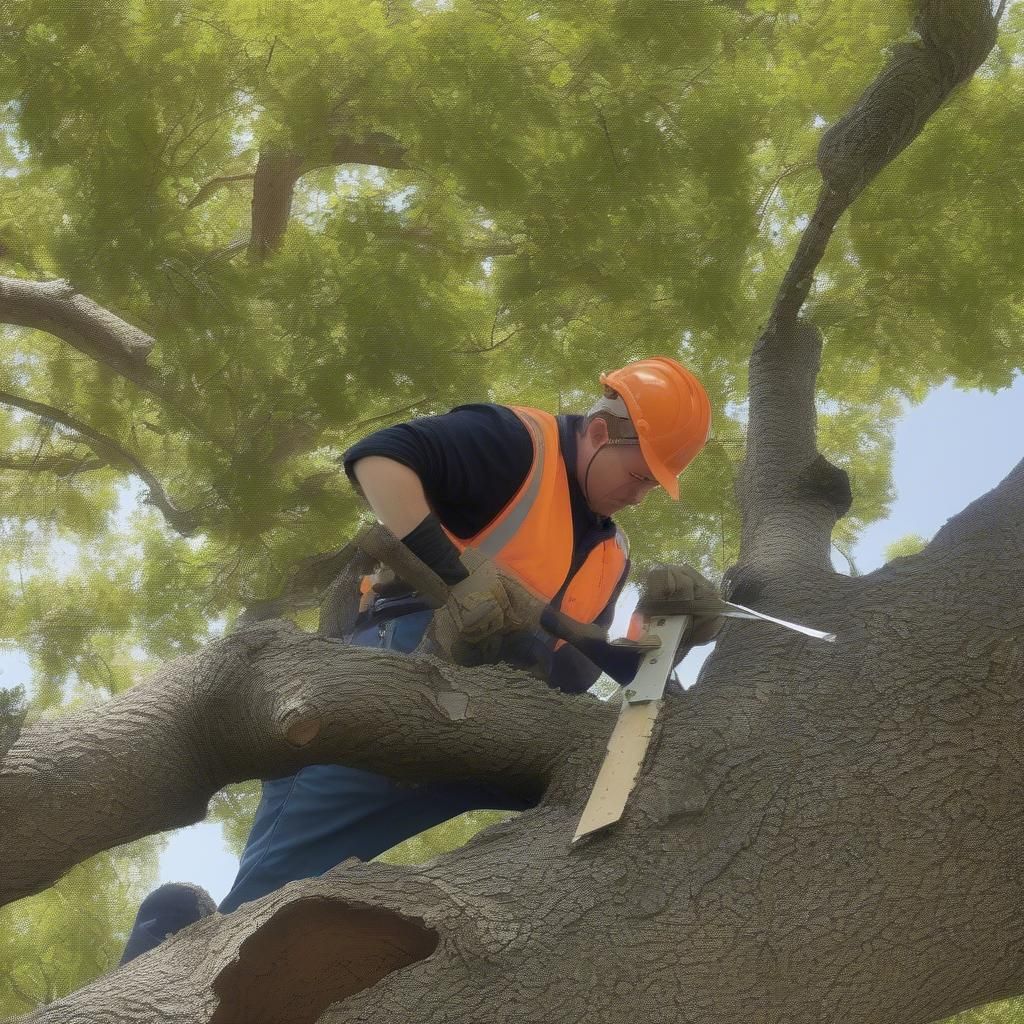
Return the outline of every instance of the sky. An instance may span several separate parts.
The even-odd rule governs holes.
[[[928,539],[966,505],[998,484],[1024,455],[1024,376],[1017,376],[1013,387],[998,392],[962,391],[948,384],[935,390],[921,405],[907,409],[894,432],[894,481],[897,495],[888,518],[867,529],[852,554],[861,574],[884,565],[886,546],[913,532]],[[173,832],[160,861],[160,881],[191,881],[204,886],[218,903],[227,894],[236,873],[237,859],[225,850],[218,825],[199,824]],[[678,670],[681,684],[692,685],[703,662],[713,649],[713,645],[691,651]],[[637,588],[625,587],[611,632],[623,636],[637,598]],[[848,568],[841,556],[837,556],[836,569],[845,573]]]

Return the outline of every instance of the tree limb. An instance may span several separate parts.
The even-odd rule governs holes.
[[[0,457],[0,470],[30,471],[34,472],[49,471],[58,476],[70,476],[106,467],[110,464],[101,459],[78,458],[70,454],[30,458]]]
[[[309,171],[327,166],[355,163],[399,169],[406,169],[405,148],[390,136],[382,133],[371,133],[361,140],[344,135],[329,140],[327,153],[323,156],[303,154],[267,148],[260,153],[254,178],[252,205],[252,226],[249,250],[253,258],[260,259],[277,246],[287,227],[295,185],[299,178]]]
[[[411,781],[478,778],[514,792],[539,795],[565,751],[568,736],[593,759],[601,750],[614,710],[590,698],[569,698],[506,666],[464,669],[432,659],[417,659],[308,634],[278,620],[243,629],[191,656],[178,659],[126,692],[94,708],[39,721],[25,730],[7,755],[0,778],[0,815],[6,823],[0,839],[5,867],[0,886],[0,904],[38,892],[88,856],[136,838],[202,820],[210,796],[230,782],[292,774],[307,764],[344,763]],[[54,800],[62,807],[59,837],[52,832]]]
[[[152,337],[76,291],[73,285],[64,280],[33,282],[11,277],[0,277],[0,321],[40,330],[55,335],[94,360],[110,367],[129,380],[148,388],[154,383],[155,373],[146,364],[146,359],[155,343]]]
[[[58,423],[76,432],[86,444],[110,465],[128,470],[141,479],[149,489],[149,494],[144,500],[160,509],[168,523],[183,536],[191,536],[198,530],[198,522],[192,513],[176,507],[152,472],[135,456],[115,440],[104,435],[78,419],[54,407],[4,391],[0,391],[0,403],[18,408]]]
[[[576,848],[567,843],[602,754],[616,708],[552,693],[502,668],[468,670],[342,644],[268,622],[176,662],[111,702],[26,729],[0,781],[5,880],[37,877],[40,854],[49,873],[94,848],[195,819],[212,791],[245,772],[271,778],[306,763],[347,763],[405,778],[498,778],[514,788],[547,787],[540,806],[417,869],[348,861],[316,878],[297,880],[226,915],[214,914],[30,1019],[33,1024],[165,1024],[434,1022],[445,1017],[508,1024],[537,1019],[615,1024],[636,1017],[650,1024],[732,1024],[775,1006],[791,1020],[883,1024],[935,1019],[1024,989],[1021,849],[1024,827],[1019,781],[1024,752],[1018,721],[1024,708],[1024,462],[998,487],[967,508],[927,550],[856,579],[834,577],[814,593],[798,578],[770,609],[838,632],[838,644],[816,644],[758,623],[730,622],[696,687],[667,695],[651,750],[620,824]],[[61,808],[61,832],[52,834],[52,807]]]
[[[147,365],[146,360],[155,343],[152,337],[75,290],[74,286],[65,280],[33,282],[22,279],[0,276],[0,323],[8,323],[46,332],[64,341],[93,360],[110,368],[127,380],[150,392],[202,437],[223,449],[225,444],[196,422],[181,400],[154,369]]]
[[[814,398],[822,341],[816,327],[798,319],[835,224],[861,191],[914,139],[956,86],[968,79],[987,57],[996,40],[996,23],[987,0],[918,0],[914,22],[915,41],[894,46],[889,62],[845,116],[823,135],[817,159],[824,183],[816,207],[783,279],[772,312],[750,356],[748,448],[736,488],[743,516],[740,565],[729,573],[731,585],[752,584],[752,572],[764,576],[800,570],[813,575],[830,574],[830,536],[835,523],[851,506],[850,486],[846,473],[828,463],[817,451]]]

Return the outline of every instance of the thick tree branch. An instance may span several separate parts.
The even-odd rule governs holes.
[[[955,87],[971,77],[995,44],[997,24],[987,0],[918,0],[914,24],[915,41],[895,45],[889,62],[848,113],[823,135],[817,159],[824,183],[818,203],[780,287],[772,312],[750,359],[749,444],[737,487],[743,518],[740,566],[729,574],[734,584],[743,577],[749,587],[753,570],[763,577],[798,570],[814,575],[830,573],[830,535],[835,523],[850,507],[849,481],[841,470],[827,464],[816,449],[814,397],[822,338],[813,326],[798,320],[819,264],[838,219],[879,172],[912,142]]]
[[[249,244],[249,255],[254,259],[261,259],[278,244],[286,229],[290,216],[295,184],[302,174],[303,156],[296,154],[267,149],[260,153],[254,179],[251,209],[251,232]]]
[[[406,148],[394,138],[384,133],[370,133],[362,139],[357,139],[347,136],[341,136],[335,140],[329,159],[322,161],[311,160],[304,169],[303,173],[319,167],[354,163],[396,169],[408,169]]]
[[[112,369],[125,379],[148,391],[200,436],[223,448],[224,442],[210,435],[204,427],[196,422],[180,398],[155,369],[146,364],[146,359],[155,343],[152,337],[78,292],[69,282],[62,280],[32,282],[17,278],[0,277],[0,321],[46,332],[64,341],[93,360]]]
[[[34,282],[8,277],[0,277],[0,321],[43,331],[55,335],[94,360],[110,367],[129,380],[148,388],[155,382],[155,373],[146,364],[146,359],[155,344],[153,338],[78,292],[69,282],[62,280]]]
[[[42,457],[0,457],[0,470],[8,470],[38,472],[47,471],[59,476],[69,476],[106,467],[109,463],[101,459],[76,457],[70,453],[62,455],[53,455]]]
[[[90,710],[43,720],[26,729],[8,754],[0,779],[0,815],[6,823],[0,841],[5,868],[0,886],[2,904],[41,890],[88,856],[136,838],[203,819],[210,796],[231,782],[291,774],[306,764],[344,763],[412,781],[474,777],[522,794],[540,794],[567,748],[567,737],[593,757],[601,750],[613,710],[593,699],[569,698],[506,666],[465,670],[431,659],[419,660],[305,633],[277,619],[235,633],[195,655],[177,660],[125,693]],[[62,806],[59,824],[47,808]]]
[[[327,154],[320,156],[266,149],[260,153],[254,178],[252,205],[252,227],[249,248],[251,257],[260,259],[277,246],[287,227],[296,182],[305,173],[322,167],[353,163],[400,169],[406,168],[404,147],[391,137],[381,133],[371,133],[361,140],[342,135],[329,142]]]
[[[58,423],[76,432],[82,440],[110,465],[130,471],[147,485],[150,493],[144,500],[158,508],[163,514],[169,525],[184,536],[192,536],[199,527],[194,514],[176,507],[152,472],[135,456],[115,440],[106,436],[74,417],[54,407],[0,390],[0,403],[22,409],[33,414]]]
[[[448,1017],[514,1024],[526,1019],[572,1020],[583,1007],[592,1024],[619,1024],[632,1013],[648,1024],[734,1024],[777,1006],[790,1020],[877,1024],[932,1020],[1024,990],[1021,847],[1024,842],[1020,717],[1024,709],[1024,462],[1000,486],[965,510],[925,551],[858,579],[832,578],[817,592],[795,577],[771,609],[836,631],[838,644],[816,644],[755,622],[730,623],[696,688],[669,693],[647,761],[620,825],[571,850],[568,842],[616,709],[554,694],[503,670],[459,669],[308,636],[277,622],[247,630],[184,660],[92,712],[34,724],[13,749],[0,782],[6,880],[36,887],[71,861],[97,848],[195,818],[216,786],[250,773],[269,778],[304,763],[340,761],[408,779],[486,777],[521,791],[548,785],[541,806],[416,870],[347,861],[317,878],[295,881],[224,916],[215,914],[30,1019],[33,1024],[167,1024],[231,1024],[432,1022]]]

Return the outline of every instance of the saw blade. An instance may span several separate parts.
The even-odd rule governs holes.
[[[607,752],[587,803],[572,839],[573,843],[588,835],[615,823],[620,819],[645,757],[662,701],[658,700],[632,704],[624,702],[608,743]]]

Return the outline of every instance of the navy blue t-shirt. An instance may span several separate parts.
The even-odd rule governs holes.
[[[352,466],[358,459],[372,455],[390,458],[411,468],[421,480],[429,504],[445,527],[460,539],[474,536],[500,513],[522,485],[533,461],[533,447],[528,430],[510,408],[495,404],[473,404],[458,406],[445,415],[423,417],[379,430],[356,443],[343,454],[343,466],[350,480],[357,485]],[[562,455],[566,465],[574,530],[574,548],[570,579],[593,547],[616,533],[613,519],[598,515],[588,507],[575,476],[576,432],[583,418],[578,415],[557,416]],[[530,654],[541,663],[551,684],[569,692],[580,692],[592,686],[601,670],[568,643],[552,654],[553,639],[544,651],[534,648]],[[612,625],[614,607],[629,572],[628,561],[611,599],[595,621],[604,628]]]

